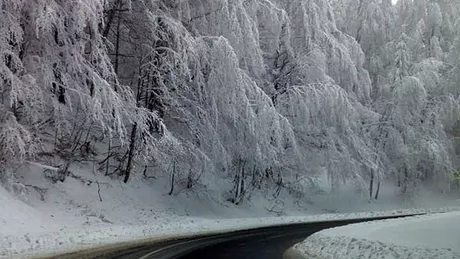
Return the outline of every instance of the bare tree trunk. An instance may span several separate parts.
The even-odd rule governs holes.
[[[280,173],[278,173],[278,178],[276,182],[277,187],[274,194],[272,195],[276,198],[279,197],[283,185],[283,181],[282,177]]]
[[[115,17],[116,12],[117,13],[119,14],[120,12],[129,11],[126,9],[122,9],[122,1],[120,0],[118,0],[114,5],[108,12],[108,15],[106,23],[105,23],[106,25],[103,30],[102,33],[103,37],[107,37],[109,35],[112,24]]]
[[[108,146],[107,150],[106,165],[106,169],[105,176],[108,176],[109,174],[110,159],[111,153],[110,155],[111,149],[111,139],[109,138]]]
[[[233,203],[237,205],[240,203],[244,196],[245,191],[245,168],[246,162],[241,159],[238,159],[237,166],[237,173],[235,176],[235,187],[234,185],[235,191],[234,197],[233,199]]]
[[[371,175],[369,189],[369,196],[371,200],[373,196],[373,189],[375,174],[374,176],[374,171],[375,170],[371,169]]]
[[[240,195],[239,191],[240,193],[241,176],[240,172],[241,168],[241,160],[238,160],[238,172],[235,177],[235,193],[233,201],[234,204],[237,204],[238,200],[238,198]]]
[[[115,72],[118,76],[119,73],[119,67],[120,45],[121,31],[120,33],[121,21],[121,16],[120,12],[118,12],[118,16],[116,33],[115,54],[115,62],[114,66]],[[115,92],[119,91],[118,90],[116,83],[114,87]]]
[[[134,154],[135,145],[137,129],[137,123],[134,123],[131,133],[129,150],[128,155],[127,168],[126,166],[125,174],[124,183],[127,183],[129,179],[132,167],[132,162]]]
[[[187,181],[187,189],[191,189],[193,186],[192,172],[192,168],[191,170],[190,168]]]
[[[407,193],[408,181],[408,173],[407,168],[405,165],[404,172],[404,178],[402,182],[402,193],[405,194]]]
[[[174,184],[175,179],[176,167],[175,169],[176,165],[176,162],[174,161],[173,165],[173,169],[171,177],[171,187],[169,192],[168,195],[172,195],[174,191],[175,183]]]
[[[375,196],[375,200],[377,200],[379,196],[380,189],[381,183],[380,179],[378,179],[377,183],[377,187]]]
[[[235,177],[235,192],[233,200],[234,205],[235,204],[237,203],[237,199],[239,195],[239,190],[240,190],[239,186],[240,180],[240,176],[238,173]]]
[[[116,12],[115,9],[112,9],[108,11],[108,18],[106,22],[106,25],[102,33],[103,37],[107,37],[110,31],[111,25],[112,23]]]
[[[240,186],[240,200],[241,198],[244,194],[245,188],[245,163],[243,163],[241,171]]]

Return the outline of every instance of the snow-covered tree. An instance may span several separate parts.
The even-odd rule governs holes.
[[[365,54],[365,62],[364,66],[370,73],[373,85],[378,85],[378,78],[386,75],[387,72],[385,68],[383,53],[385,45],[393,39],[395,10],[391,2],[387,0],[382,1],[370,0],[372,1],[350,0],[334,0],[333,5],[336,16],[337,27],[342,31],[352,36],[360,45]],[[376,62],[382,65],[376,66]],[[377,90],[376,86],[373,90]]]
[[[410,51],[408,48],[406,41],[408,41],[408,35],[402,34],[400,38],[396,43],[395,49],[396,51],[394,55],[394,63],[393,67],[392,78],[394,83],[398,83],[404,78],[408,76],[412,65],[412,60],[410,55]]]
[[[2,59],[0,73],[3,79],[2,88],[2,109],[7,115],[1,123],[7,124],[4,133],[8,143],[16,139],[17,146],[22,152],[19,157],[27,154],[29,159],[46,159],[31,157],[32,152],[24,152],[41,143],[41,154],[56,154],[68,164],[80,155],[87,155],[93,152],[95,142],[100,140],[104,142],[113,140],[124,146],[130,138],[126,128],[132,122],[140,124],[139,128],[145,128],[149,117],[155,118],[156,114],[136,108],[135,98],[131,90],[120,84],[107,52],[106,43],[100,31],[100,26],[103,22],[104,5],[102,1],[78,1],[66,2],[50,0],[48,1],[3,1],[2,6],[2,25],[0,32]]]
[[[278,196],[283,188],[295,193],[304,188],[298,179],[307,179],[323,173],[328,175],[334,190],[338,190],[343,182],[353,181],[368,191],[370,198],[377,198],[382,181],[399,182],[402,193],[411,194],[421,182],[437,181],[444,189],[449,171],[455,167],[455,143],[458,108],[458,59],[460,51],[459,4],[445,0],[401,0],[394,6],[390,0],[196,0],[113,0],[44,1],[4,0],[0,8],[0,91],[1,95],[0,170],[6,171],[31,159],[68,168],[70,163],[91,160],[98,161],[102,172],[121,175],[126,183],[133,175],[169,177],[171,196],[183,190],[211,189],[222,192],[221,197],[239,205],[258,190]]]

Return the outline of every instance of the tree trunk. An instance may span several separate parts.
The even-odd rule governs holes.
[[[240,182],[240,176],[238,173],[235,177],[235,194],[233,199],[233,203],[236,204],[237,204],[237,200],[239,195],[239,190],[240,190],[239,186]]]
[[[241,168],[241,160],[238,160],[238,172],[235,177],[235,194],[233,199],[233,203],[236,204],[238,203],[238,197],[240,196],[240,192],[241,176],[240,172]]]
[[[407,193],[408,181],[408,174],[407,167],[405,167],[404,170],[404,178],[402,184],[402,193],[405,194]]]
[[[132,167],[132,162],[134,154],[135,145],[137,129],[137,123],[134,123],[131,133],[129,149],[128,156],[127,166],[125,172],[124,184],[125,183],[127,183],[129,179]]]
[[[379,196],[380,189],[381,183],[380,178],[377,182],[377,187],[375,196],[375,200],[377,200]]]
[[[106,169],[105,176],[108,176],[109,175],[110,159],[111,153],[110,155],[111,149],[111,139],[109,138],[108,146],[107,150],[106,165]]]
[[[118,17],[116,33],[116,37],[115,56],[115,62],[114,66],[115,72],[118,76],[119,72],[119,60],[120,52],[119,54],[120,46],[120,39],[121,35],[120,31],[121,23],[121,16],[119,11],[118,13]],[[115,92],[117,92],[118,91],[116,83],[114,87]]]
[[[241,170],[240,187],[240,196],[239,200],[241,200],[241,198],[244,194],[245,188],[245,163],[243,163],[242,170]]]
[[[189,174],[187,180],[187,189],[191,189],[193,186],[192,171],[190,168]]]
[[[374,171],[375,170],[371,169],[371,175],[369,189],[369,194],[371,196],[369,196],[371,200],[373,197],[373,193],[374,177],[375,179],[374,172]]]
[[[173,169],[171,177],[171,187],[169,192],[168,195],[172,195],[174,190],[175,182],[174,184],[175,178],[175,173],[176,169],[175,168],[176,164],[175,160],[173,164]]]
[[[109,35],[111,26],[116,13],[119,13],[125,10],[122,10],[122,2],[123,1],[119,0],[114,4],[113,8],[108,11],[108,17],[107,19],[105,28],[103,30],[102,34],[105,38]]]

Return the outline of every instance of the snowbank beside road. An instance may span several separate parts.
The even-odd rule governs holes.
[[[402,259],[406,258],[429,259],[449,259],[460,258],[460,212],[448,212],[450,213],[435,214],[406,218],[354,224],[342,227],[333,228],[319,232],[309,237],[304,241],[295,245],[289,252],[286,257],[304,258],[339,259],[354,259],[358,258],[367,259],[391,259],[395,258]]]

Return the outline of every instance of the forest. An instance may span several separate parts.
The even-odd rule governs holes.
[[[257,191],[276,196],[285,189],[294,197],[303,197],[315,185],[314,176],[327,175],[332,191],[338,191],[343,184],[352,183],[370,199],[378,199],[382,184],[392,184],[405,197],[416,195],[421,185],[440,192],[459,191],[460,115],[460,1],[440,0],[343,0],[0,0],[0,183],[13,193],[25,188],[20,172],[27,163],[39,164],[46,168],[44,176],[56,183],[72,176],[72,167],[91,163],[97,165],[97,173],[126,183],[134,179],[167,179],[170,196],[184,190],[192,192],[220,191],[224,200],[239,205]]]

